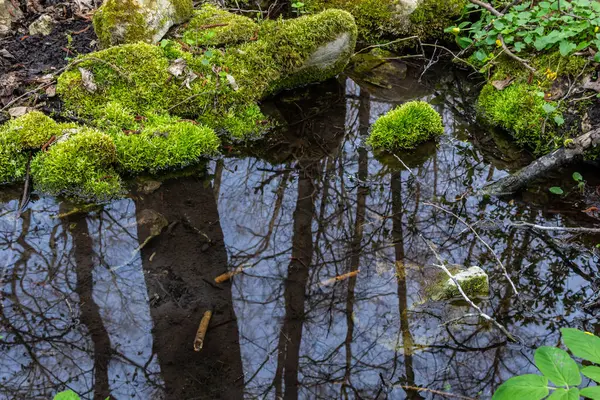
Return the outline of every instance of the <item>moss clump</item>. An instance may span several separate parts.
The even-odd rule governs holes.
[[[543,97],[537,96],[535,87],[530,85],[520,83],[511,85],[503,90],[498,90],[488,83],[482,90],[478,100],[478,111],[486,120],[495,126],[499,126],[510,131],[519,144],[529,146],[538,154],[544,154],[560,146],[563,141],[556,135],[556,125],[552,117],[544,109],[545,103],[554,106],[555,102],[546,102]]]
[[[28,157],[26,153],[21,152],[21,148],[18,142],[12,137],[0,133],[0,184],[12,183],[20,180],[24,178],[26,171],[26,165]]]
[[[145,20],[142,8],[136,0],[107,0],[97,11],[94,15],[93,20],[93,25],[101,46],[106,47],[126,42],[150,41],[155,32],[150,28]],[[121,29],[117,30],[115,25],[119,25]]]
[[[182,121],[178,118],[167,116],[151,116],[145,120],[138,131],[131,131],[126,134],[120,131],[113,130],[111,134],[116,147],[116,160],[120,170],[129,174],[135,174],[143,172],[154,173],[170,169],[180,169],[198,162],[200,158],[218,154],[218,149],[220,145],[220,141],[212,129],[197,124],[192,121]]]
[[[432,139],[443,134],[444,130],[441,117],[428,103],[420,101],[413,101],[404,104],[381,117],[374,124],[368,142],[374,148],[392,151],[406,149],[412,149],[421,143]]]
[[[16,119],[9,121],[2,131],[2,135],[15,136],[21,150],[38,149],[48,142],[53,136],[57,137],[61,135],[63,130],[74,127],[74,124],[59,124],[44,114],[38,111],[32,111]]]
[[[64,136],[46,152],[41,152],[36,155],[31,164],[31,172],[36,190],[52,195],[64,195],[86,200],[107,201],[123,193],[123,186],[119,176],[112,166],[116,160],[116,148],[110,136],[90,128],[80,128],[75,132]]]
[[[193,17],[189,22],[183,33],[183,40],[190,45],[199,46],[219,46],[251,41],[257,37],[260,28],[254,21],[249,18],[231,13],[209,4],[207,4],[195,12]]]

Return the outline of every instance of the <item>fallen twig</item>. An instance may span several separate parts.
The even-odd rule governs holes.
[[[206,333],[212,316],[212,311],[208,309],[204,314],[196,334],[194,342],[194,351],[198,352],[202,350]]]
[[[243,272],[245,268],[243,267],[239,267],[235,269],[235,270],[224,273],[216,277],[214,280],[216,283],[220,284],[228,281],[235,276]]]

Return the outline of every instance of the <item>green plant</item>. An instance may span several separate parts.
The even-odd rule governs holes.
[[[80,400],[80,398],[78,394],[71,390],[67,390],[67,391],[60,392],[58,393],[54,396],[54,400]]]
[[[472,10],[481,10],[481,17],[475,22],[466,21],[445,30],[454,34],[459,45],[464,48],[472,45],[475,49],[474,57],[480,62],[484,63],[492,59],[497,49],[501,49],[506,45],[514,54],[528,54],[532,52],[543,52],[559,51],[562,56],[568,56],[574,53],[589,49],[595,52],[596,62],[600,60],[600,2],[588,0],[550,0],[541,2],[527,1],[512,7],[501,18],[471,3],[468,7]],[[500,6],[501,2],[495,1]]]
[[[371,146],[391,151],[403,149],[412,149],[424,142],[442,134],[444,130],[441,117],[428,103],[421,101],[413,101],[404,104],[381,117],[374,124],[368,142]]]
[[[593,382],[600,383],[600,342],[600,338],[591,333],[564,327],[561,331],[564,344],[571,352],[573,356],[594,364],[583,366],[577,362],[565,351],[556,347],[543,346],[537,349],[534,356],[535,364],[542,375],[528,374],[518,376],[511,378],[502,384],[493,395],[492,400],[540,400],[546,398],[550,400],[577,400],[581,396],[592,399],[600,399],[600,386],[592,386],[582,387],[582,374]],[[551,382],[555,386],[550,386]]]
[[[306,4],[300,1],[294,1],[291,5],[292,8],[294,13],[298,16],[306,13],[305,5]]]
[[[585,189],[585,182],[582,175],[578,172],[574,172],[572,176],[575,182],[577,182],[579,190],[580,190],[582,194],[584,193]]]
[[[552,193],[558,195],[562,195],[564,194],[564,190],[560,187],[552,187],[548,190]]]

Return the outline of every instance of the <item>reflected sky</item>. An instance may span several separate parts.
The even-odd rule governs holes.
[[[569,174],[537,185],[515,199],[483,198],[475,194],[483,185],[526,163],[528,157],[500,136],[475,126],[468,110],[470,88],[452,74],[427,77],[419,84],[419,74],[410,68],[408,77],[387,89],[358,85],[349,78],[284,95],[271,106],[289,124],[286,132],[259,146],[255,153],[210,162],[206,175],[197,174],[166,183],[153,193],[140,193],[89,212],[73,212],[76,206],[54,198],[36,198],[16,220],[19,192],[4,195],[0,211],[1,306],[0,316],[0,399],[45,399],[69,387],[84,398],[149,399],[185,398],[436,399],[435,391],[485,398],[504,380],[516,373],[535,372],[531,350],[540,345],[558,345],[560,327],[573,326],[600,333],[594,309],[583,308],[598,288],[598,237],[512,229],[506,221],[523,221],[556,226],[593,226],[599,219],[580,210],[600,203],[590,171],[582,170],[590,188],[585,194],[573,193],[561,200],[549,196],[547,188],[559,181],[568,186]],[[443,117],[446,132],[438,144],[396,157],[373,153],[365,144],[370,124],[397,104],[413,99],[430,101]],[[523,341],[512,344],[501,331],[479,319],[464,302],[432,302],[429,289],[440,273],[431,265],[436,261],[425,240],[432,242],[449,264],[481,266],[490,276],[491,294],[478,305]],[[213,309],[215,316],[207,333],[206,348],[195,354],[192,348],[195,330],[205,309]],[[463,223],[430,202],[465,218],[501,260],[520,293],[517,297],[492,254]],[[149,210],[168,219],[160,234],[149,239],[146,217]],[[244,271],[224,285],[213,284],[215,275],[240,267]],[[351,271],[354,277],[332,284],[323,282]]]

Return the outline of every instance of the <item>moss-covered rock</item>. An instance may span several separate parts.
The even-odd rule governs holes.
[[[79,115],[96,119],[104,117],[106,104],[113,103],[130,110],[134,115],[161,114],[168,113],[188,118],[196,118],[214,129],[231,128],[232,137],[240,139],[256,136],[264,130],[264,117],[255,105],[257,101],[284,88],[298,86],[331,78],[342,71],[354,49],[356,37],[356,27],[353,17],[345,11],[329,10],[322,13],[293,20],[265,23],[258,40],[223,50],[197,48],[194,53],[183,51],[179,44],[172,42],[160,47],[142,43],[122,45],[84,56],[77,60],[77,68],[71,68],[59,77],[57,90],[64,100],[66,107]],[[84,78],[84,72],[92,75],[97,90],[90,91]]]
[[[110,136],[91,128],[79,128],[64,136],[46,152],[39,152],[34,158],[31,165],[31,172],[35,187],[39,191],[55,196],[64,195],[86,200],[101,201],[109,200],[119,195],[123,192],[122,180],[112,166],[116,161],[116,147]]]
[[[465,270],[454,273],[453,277],[458,283],[469,299],[474,299],[488,296],[490,291],[489,286],[489,279],[484,270],[477,266],[473,266]],[[447,275],[443,275],[443,279],[441,283],[436,285],[431,291],[431,299],[437,301],[463,298],[459,290],[453,279],[447,278]]]
[[[309,10],[320,10],[332,8],[339,8],[350,12],[357,20],[359,36],[360,40],[369,43],[378,43],[400,37],[417,35],[423,40],[429,40],[444,36],[444,29],[451,25],[451,21],[461,15],[463,8],[467,4],[467,0],[307,0],[306,3]]]
[[[191,18],[193,11],[193,5],[192,0],[106,0],[94,15],[93,22],[94,28],[102,47],[107,47],[115,45],[140,41],[155,43],[159,41],[173,25],[182,23]]]
[[[163,116],[151,116],[145,119],[137,130],[131,130],[124,133],[117,130],[109,130],[116,146],[116,162],[120,171],[126,174],[136,174],[144,172],[154,173],[167,170],[180,169],[195,163],[202,158],[218,155],[220,141],[212,129],[198,124],[193,121],[183,121],[178,118],[165,115]]]
[[[367,143],[377,149],[392,151],[406,149],[412,149],[420,144],[443,134],[444,130],[441,117],[428,103],[420,101],[413,101],[404,104],[381,117],[374,123]]]
[[[183,31],[182,36],[185,43],[196,46],[220,46],[256,40],[260,28],[258,24],[251,19],[244,16],[231,13],[209,4],[207,4],[194,12],[194,16],[189,22]]]

